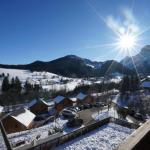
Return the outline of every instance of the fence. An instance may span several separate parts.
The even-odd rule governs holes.
[[[59,137],[53,139],[46,142],[42,141],[44,142],[36,146],[34,146],[28,149],[31,150],[53,150],[54,148],[55,147],[66,142],[71,140],[77,137],[85,134],[88,133],[88,132],[100,127],[101,126],[102,126],[111,122],[114,123],[130,128],[134,128],[135,129],[139,126],[131,123],[129,123],[125,121],[114,118],[108,117],[110,118],[107,118],[103,120],[96,122],[95,122],[84,127],[78,129],[65,135],[63,135]]]

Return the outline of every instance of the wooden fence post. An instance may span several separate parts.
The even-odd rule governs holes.
[[[12,150],[11,144],[10,144],[6,133],[3,125],[1,121],[0,122],[0,129],[2,133],[2,135],[4,139],[5,144],[8,150]]]

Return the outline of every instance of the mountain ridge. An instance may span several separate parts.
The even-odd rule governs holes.
[[[87,77],[102,76],[111,74],[116,72],[124,74],[132,74],[133,72],[133,71],[125,67],[121,64],[118,62],[114,60],[110,60],[102,62],[94,61],[74,55],[67,55],[63,57],[61,57],[51,61],[46,61],[48,62],[38,60],[33,62],[29,64],[17,65],[8,65],[0,64],[0,68],[18,69],[22,69],[34,71],[45,71],[54,73],[60,75],[71,77]]]

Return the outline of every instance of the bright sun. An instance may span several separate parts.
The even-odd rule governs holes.
[[[133,50],[136,44],[136,40],[135,36],[128,34],[124,34],[120,36],[117,43],[119,49],[126,51],[126,50],[130,51]]]

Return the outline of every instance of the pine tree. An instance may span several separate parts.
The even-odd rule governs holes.
[[[15,87],[16,92],[20,93],[22,89],[21,83],[18,77],[16,77],[15,80],[15,84],[14,89]]]
[[[35,84],[34,87],[34,91],[35,91],[39,92],[40,88],[40,85],[39,84]]]
[[[9,80],[7,76],[5,77],[4,78],[2,84],[2,90],[3,92],[7,92],[10,88]]]
[[[26,81],[24,86],[25,90],[26,94],[27,93],[33,90],[33,86],[27,81]]]
[[[12,90],[14,89],[15,85],[15,79],[13,78],[12,77],[10,86]]]
[[[5,75],[6,74],[2,73],[2,77],[5,77]]]

